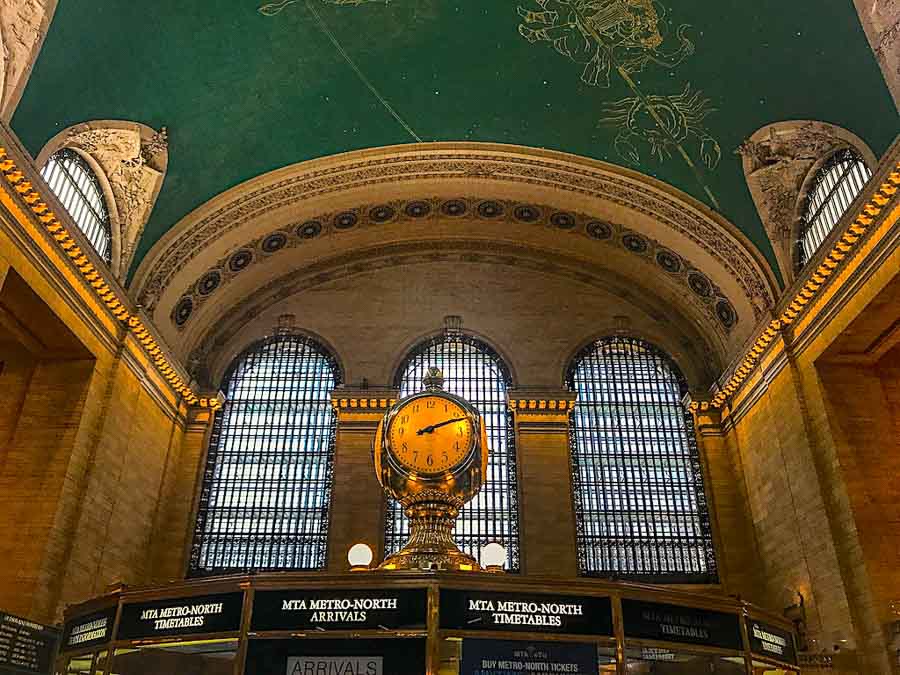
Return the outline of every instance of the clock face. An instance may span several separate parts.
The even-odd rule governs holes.
[[[454,402],[439,396],[425,396],[411,401],[400,408],[392,419],[388,434],[393,455],[407,469],[418,473],[429,474],[445,472],[460,462],[471,448],[474,432],[470,417],[466,410]]]

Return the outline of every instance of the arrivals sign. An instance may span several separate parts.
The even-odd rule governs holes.
[[[442,629],[506,631],[613,636],[611,603],[609,598],[599,597],[530,593],[514,593],[441,589],[440,594],[440,621]]]
[[[65,651],[77,650],[103,643],[110,641],[117,608],[114,606],[98,612],[79,617],[67,623],[64,628],[61,649]]]
[[[758,655],[775,659],[796,665],[797,661],[792,632],[750,619],[747,623],[750,646],[751,651]]]
[[[425,589],[391,589],[379,590],[368,589],[364,590],[296,590],[256,591],[251,626],[252,631],[287,630],[310,630],[399,629],[419,627],[424,628],[426,621],[427,593]]]
[[[462,655],[459,675],[532,675],[536,673],[564,673],[578,675],[596,675],[599,669],[596,644],[587,643],[564,643],[467,639],[462,642]]]
[[[733,614],[672,605],[622,599],[622,608],[625,637],[641,638],[742,650],[742,643],[738,616]]]
[[[127,604],[123,607],[116,639],[135,639],[235,631],[240,629],[243,600],[243,593],[237,592],[161,600],[143,603]]]
[[[52,670],[59,637],[58,629],[31,621],[11,614],[0,612],[0,673],[49,674]]]

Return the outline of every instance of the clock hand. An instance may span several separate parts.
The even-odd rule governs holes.
[[[430,425],[418,430],[416,433],[418,435],[422,435],[426,433],[433,433],[435,429],[436,429],[442,426],[461,421],[462,421],[468,418],[464,417],[459,417],[450,419],[431,425]]]

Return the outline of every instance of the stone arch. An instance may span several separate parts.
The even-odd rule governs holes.
[[[120,281],[125,279],[139,241],[163,183],[168,163],[168,145],[165,127],[158,132],[140,123],[114,120],[102,120],[83,123],[67,128],[49,140],[37,156],[36,163],[41,167],[55,151],[65,147],[76,151],[88,161],[103,186],[111,217],[112,235],[112,253],[111,270]]]
[[[795,277],[796,246],[808,189],[818,169],[838,150],[848,147],[854,148],[872,169],[877,163],[877,158],[865,142],[850,131],[825,122],[804,120],[794,120],[773,123],[758,130],[740,146],[744,175],[764,228],[771,242],[785,284],[790,285]]]
[[[5,123],[10,121],[22,95],[47,33],[59,0],[0,0],[0,117]]]

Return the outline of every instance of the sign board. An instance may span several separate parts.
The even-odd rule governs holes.
[[[426,623],[427,591],[423,589],[393,589],[379,590],[368,589],[364,590],[296,590],[256,591],[251,626],[251,631],[288,630],[332,630],[424,628]]]
[[[426,640],[422,638],[390,638],[363,638],[347,639],[325,638],[279,639],[251,638],[248,643],[244,675],[423,675],[426,671]]]
[[[340,657],[318,656],[304,656],[302,657],[288,657],[285,675],[320,675],[324,674],[355,675],[385,675],[382,656],[352,656]]]
[[[640,638],[741,650],[742,644],[738,615],[680,606],[622,599],[622,608],[625,637]]]
[[[243,600],[243,593],[237,592],[161,600],[123,605],[116,639],[136,639],[236,631],[240,629]]]
[[[796,665],[797,659],[794,643],[793,634],[789,631],[752,619],[748,619],[747,624],[750,647],[751,651],[760,656],[771,658]]]
[[[586,643],[533,642],[527,641],[508,641],[467,638],[463,640],[461,662],[459,675],[532,675],[536,673],[565,673],[579,675],[596,675],[599,669],[596,644]]]
[[[52,672],[53,664],[60,635],[58,629],[31,621],[11,614],[0,612],[0,673],[21,673],[48,674]]]
[[[61,651],[68,651],[77,650],[105,643],[110,641],[116,613],[116,607],[114,606],[91,614],[78,617],[65,624],[61,646]]]
[[[610,599],[602,597],[530,593],[515,593],[440,589],[440,623],[442,629],[506,631],[613,636],[611,603]]]

